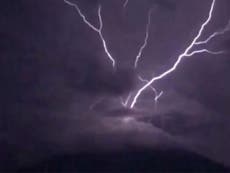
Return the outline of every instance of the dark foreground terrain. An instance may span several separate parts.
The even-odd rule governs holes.
[[[219,172],[230,172],[230,170],[222,165],[214,162],[201,156],[184,150],[180,150],[170,149],[164,150],[160,149],[160,150],[144,150],[138,151],[139,150],[116,152],[88,153],[83,153],[72,155],[65,155],[53,156],[53,157],[34,165],[18,169],[8,167],[3,171],[29,172]]]

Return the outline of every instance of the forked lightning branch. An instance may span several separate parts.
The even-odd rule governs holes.
[[[156,104],[163,93],[163,91],[159,92],[152,85],[157,81],[163,79],[177,69],[183,59],[191,57],[197,54],[207,53],[212,55],[216,55],[226,53],[223,50],[217,51],[205,49],[204,48],[200,49],[199,48],[200,45],[204,45],[209,43],[212,39],[216,37],[224,34],[230,30],[230,20],[224,28],[211,34],[211,35],[204,40],[200,39],[205,31],[206,27],[212,20],[215,7],[216,3],[216,0],[210,0],[209,12],[205,20],[202,23],[202,15],[201,18],[201,23],[200,28],[197,29],[197,33],[186,48],[179,56],[174,59],[176,59],[172,66],[164,71],[164,72],[148,80],[145,79],[139,75],[138,78],[142,83],[142,87],[134,91],[130,91],[126,99],[124,100],[120,97],[121,104],[126,107],[134,108],[144,91],[150,88],[153,92],[155,96],[153,100]],[[92,24],[82,12],[78,4],[68,0],[64,0],[65,3],[74,8],[81,18],[84,23],[94,31],[98,34],[104,49],[105,54],[107,55],[108,61],[110,61],[112,66],[115,70],[117,65],[116,60],[112,55],[107,45],[107,42],[103,35],[103,18],[101,13],[102,7],[99,3],[97,13],[98,17],[99,25],[98,27]],[[143,42],[140,46],[139,50],[134,60],[134,69],[138,68],[138,64],[141,59],[143,59],[143,52],[148,44],[149,34],[150,29],[151,21],[152,10],[150,8],[148,16],[145,33],[145,37],[143,38]],[[130,2],[127,0],[125,0],[123,4],[124,9]]]

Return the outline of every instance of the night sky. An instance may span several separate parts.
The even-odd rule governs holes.
[[[57,154],[72,154],[81,152],[120,151],[132,147],[156,149],[156,147],[169,148],[180,147],[199,154],[212,160],[230,167],[230,107],[230,82],[229,78],[230,70],[230,31],[213,39],[208,44],[199,47],[217,51],[225,49],[226,53],[220,55],[198,54],[183,60],[176,71],[172,73],[165,78],[154,83],[154,88],[165,93],[159,99],[157,109],[154,105],[154,93],[150,90],[146,90],[141,96],[134,109],[124,108],[120,102],[120,97],[125,98],[131,92],[135,93],[144,84],[138,80],[138,74],[147,79],[160,74],[172,66],[179,54],[183,52],[190,43],[207,17],[212,0],[130,0],[127,6],[123,9],[124,0],[71,0],[77,2],[80,8],[89,21],[95,26],[99,26],[97,13],[98,5],[102,5],[103,34],[110,52],[116,60],[117,65],[115,71],[104,51],[102,43],[97,33],[87,26],[74,8],[68,5],[62,0],[48,0],[44,1],[34,0],[3,0],[0,7],[0,60],[1,64],[0,73],[1,82],[0,147],[1,159],[11,164],[19,166],[30,165]],[[212,19],[205,29],[201,39],[205,39],[211,34],[224,28],[230,19],[230,0],[216,0]],[[138,68],[133,68],[134,60],[144,39],[149,9],[152,9],[151,21],[148,44],[144,50]]]

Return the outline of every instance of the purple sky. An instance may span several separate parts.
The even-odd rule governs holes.
[[[129,92],[138,89],[141,85],[137,78],[137,73],[149,79],[154,75],[162,73],[174,63],[177,57],[193,39],[201,24],[206,19],[212,0],[141,0],[130,0],[125,9],[123,7],[124,0],[79,0],[78,4],[82,11],[93,24],[98,26],[97,11],[98,4],[102,4],[102,16],[104,25],[103,34],[106,40],[110,51],[117,61],[118,69],[114,72],[107,58],[97,33],[85,25],[76,11],[61,0],[48,0],[44,1],[26,0],[17,1],[7,0],[2,3],[0,12],[1,60],[2,87],[1,94],[2,110],[0,128],[3,149],[7,145],[13,158],[25,162],[55,153],[88,150],[93,150],[97,148],[115,149],[124,148],[128,145],[147,146],[153,147],[159,144],[172,145],[179,143],[214,160],[230,165],[230,129],[229,124],[230,82],[229,78],[230,68],[229,53],[218,55],[200,54],[184,60],[177,70],[164,79],[155,83],[156,89],[164,91],[164,95],[159,99],[158,110],[154,110],[153,93],[149,90],[144,93],[138,102],[136,111],[123,110],[119,102],[119,97],[125,97]],[[214,32],[224,28],[230,18],[230,0],[216,0],[212,21],[207,27],[202,38],[205,38]],[[137,70],[133,70],[133,64],[140,45],[142,44],[144,38],[148,12],[150,8],[154,9],[152,14],[149,41]],[[214,50],[230,50],[230,32],[214,39],[205,47]],[[90,108],[98,99],[102,100],[91,110]],[[134,117],[127,120],[123,121],[126,117]]]

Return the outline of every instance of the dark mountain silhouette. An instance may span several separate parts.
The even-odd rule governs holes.
[[[54,156],[48,160],[42,162],[38,164],[25,168],[17,170],[17,172],[197,172],[229,172],[230,170],[222,165],[214,162],[206,158],[194,153],[185,150],[175,149],[143,150],[132,149],[128,151],[112,152],[88,153],[83,153],[72,155],[68,155]]]

